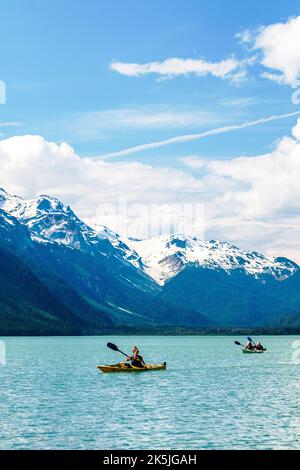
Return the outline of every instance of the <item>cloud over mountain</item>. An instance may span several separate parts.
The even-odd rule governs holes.
[[[110,162],[81,157],[68,145],[51,143],[38,136],[20,136],[0,141],[0,161],[1,167],[0,184],[12,192],[27,197],[34,197],[41,193],[56,196],[71,204],[82,219],[92,225],[105,224],[117,231],[133,236],[145,237],[154,236],[164,229],[183,232],[182,220],[187,213],[187,207],[203,207],[205,215],[205,228],[207,237],[231,240],[245,248],[255,246],[268,254],[280,254],[299,260],[298,243],[300,232],[298,217],[300,206],[300,192],[298,178],[300,171],[300,149],[299,132],[300,120],[292,131],[293,136],[283,136],[271,152],[257,156],[235,158],[224,160],[209,160],[195,156],[181,159],[177,168],[162,167],[136,162]],[[203,230],[203,219],[195,229]],[[195,215],[189,213],[188,217],[192,220]],[[201,210],[196,217],[202,218]],[[189,224],[189,232],[194,231]]]

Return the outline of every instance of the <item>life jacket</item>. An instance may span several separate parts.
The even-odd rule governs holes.
[[[143,363],[143,359],[142,356],[138,355],[131,357],[131,362],[132,360],[131,364],[136,367],[144,367]]]

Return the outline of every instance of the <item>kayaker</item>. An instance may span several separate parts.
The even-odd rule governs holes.
[[[141,368],[145,367],[145,363],[142,356],[139,353],[139,349],[136,347],[138,346],[134,346],[132,351],[133,353],[133,355],[127,357],[125,362],[130,361],[131,361],[131,365],[135,367],[139,367]]]
[[[139,350],[136,345],[135,347],[134,345],[133,351],[133,355],[131,358],[131,364],[136,367],[144,367],[145,365],[145,363],[142,356],[139,354]]]
[[[264,348],[261,344],[260,342],[257,342],[255,346],[255,349],[258,351],[263,351],[264,349]]]
[[[245,349],[252,350],[256,349],[255,348],[253,344],[249,341],[248,341],[245,346]]]

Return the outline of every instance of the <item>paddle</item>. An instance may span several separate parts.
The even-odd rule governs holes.
[[[120,350],[119,349],[115,344],[109,342],[108,344],[107,342],[107,347],[115,351],[119,352],[125,356],[128,357],[128,354],[125,353]]]
[[[251,339],[252,338],[248,336],[247,339],[249,341],[255,345],[255,342]]]
[[[244,345],[237,341],[234,341],[235,344],[240,346],[244,347]]]

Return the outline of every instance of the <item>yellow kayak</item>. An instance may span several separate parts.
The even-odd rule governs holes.
[[[158,370],[165,370],[166,368],[166,362],[162,363],[164,364],[146,364],[146,366],[142,368],[133,366],[126,366],[125,364],[105,365],[101,365],[97,366],[98,369],[104,373],[113,372],[140,372]]]

